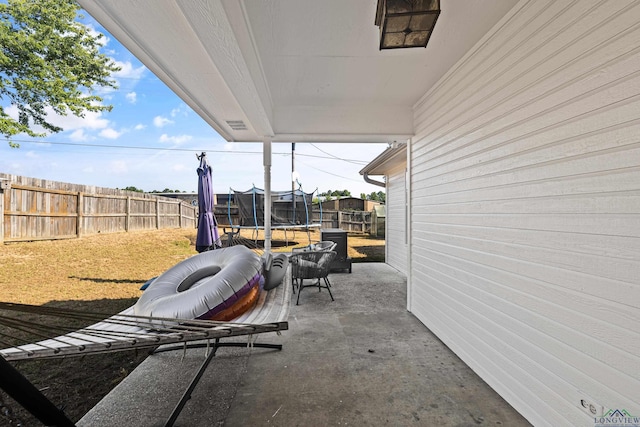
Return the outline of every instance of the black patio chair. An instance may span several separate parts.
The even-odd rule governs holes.
[[[333,251],[337,245],[336,242],[330,241],[321,241],[302,247],[292,249],[292,253],[304,252],[317,251]],[[296,287],[298,287],[298,281],[296,277],[292,277],[292,288],[294,295],[296,292]]]
[[[292,278],[298,285],[298,293],[296,305],[298,305],[302,289],[306,287],[317,287],[320,293],[321,288],[327,288],[332,301],[334,301],[328,276],[330,270],[331,264],[337,253],[333,251],[304,251],[302,252],[293,252],[289,258],[289,262],[292,268]],[[312,284],[304,284],[304,279],[313,280]]]

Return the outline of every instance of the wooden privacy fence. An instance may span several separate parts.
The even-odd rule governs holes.
[[[195,228],[197,219],[197,208],[180,200],[148,195],[141,193],[54,182],[0,174],[0,211],[4,213],[0,218],[0,242],[8,242],[75,238],[90,234],[152,229],[175,228]],[[35,185],[44,181],[47,185]]]
[[[322,221],[320,221],[321,215],[320,210],[313,210],[309,222],[316,224],[321,224],[321,228],[339,228],[349,232],[371,233],[372,230],[373,212],[361,211],[346,211],[322,210]],[[232,205],[230,209],[225,206],[216,206],[214,209],[214,214],[220,227],[230,226],[229,216],[233,224],[237,226],[241,222],[237,206]]]
[[[322,222],[321,219],[321,214],[319,210],[314,210],[312,213],[312,222],[322,224],[322,228],[338,228],[350,232],[371,233],[371,222],[372,212],[364,211],[332,211],[322,210]]]

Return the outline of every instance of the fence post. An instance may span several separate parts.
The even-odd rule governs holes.
[[[182,201],[179,201],[178,205],[179,207],[179,213],[178,211],[179,219],[179,228],[183,228],[183,206]]]
[[[131,201],[131,197],[127,195],[126,199],[125,212],[125,232],[129,232],[130,228],[130,217]]]
[[[160,199],[156,197],[156,228],[159,229],[160,229]]]
[[[82,237],[83,212],[83,193],[79,191],[77,195],[77,213],[76,211],[77,217],[76,234],[78,238]]]
[[[5,217],[4,213],[5,211],[4,206],[4,202],[5,194],[4,196],[5,187],[8,187],[8,181],[0,177],[0,244],[4,242],[4,217]]]

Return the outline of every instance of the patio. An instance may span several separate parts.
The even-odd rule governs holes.
[[[313,288],[304,289],[299,306],[292,305],[288,329],[279,337],[272,334],[259,337],[259,342],[283,343],[283,350],[221,348],[176,422],[176,426],[222,425],[232,426],[249,425],[392,425],[459,426],[492,425],[526,426],[530,424],[487,385],[406,309],[406,281],[402,275],[386,264],[354,264],[352,274],[334,273],[330,275],[335,302],[331,302],[327,291],[317,292]],[[179,351],[152,355],[79,422],[79,426],[102,426],[125,425],[162,426],[205,357],[203,348],[185,352]]]

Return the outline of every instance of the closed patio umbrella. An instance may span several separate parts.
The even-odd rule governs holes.
[[[214,195],[212,185],[212,179],[211,168],[206,159],[206,153],[203,153],[197,157],[201,161],[197,170],[198,176],[198,201],[199,207],[198,228],[196,242],[196,251],[201,252],[214,249],[221,246],[216,220],[213,214],[214,202]]]

